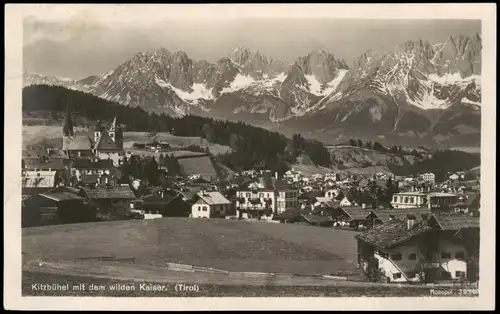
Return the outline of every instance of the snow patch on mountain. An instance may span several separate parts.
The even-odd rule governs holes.
[[[213,100],[212,89],[208,89],[205,84],[199,83],[194,83],[191,88],[192,88],[192,92],[188,92],[174,87],[175,86],[171,86],[172,90],[182,99],[186,101],[189,101],[197,103],[199,99]]]
[[[238,73],[234,79],[231,83],[229,87],[226,87],[221,90],[221,94],[229,93],[237,91],[245,88],[249,86],[256,81],[250,76]]]
[[[477,106],[481,106],[481,103],[479,102],[472,101],[465,97],[464,96],[461,100],[462,103],[464,103],[473,105]]]
[[[316,95],[321,96],[323,95],[322,86],[322,85],[316,77],[317,76],[311,75],[305,75],[306,80],[308,81],[309,87],[309,92]]]
[[[337,87],[345,76],[348,71],[349,70],[344,69],[340,69],[337,76],[331,81],[327,84],[327,88],[324,90],[323,95],[327,95],[335,91]]]

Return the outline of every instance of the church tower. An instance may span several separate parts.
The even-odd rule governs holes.
[[[116,124],[117,120],[116,116],[115,116],[108,130],[108,132],[112,140],[116,143],[116,129],[117,125]]]
[[[63,136],[68,137],[74,136],[74,133],[72,120],[71,113],[69,109],[69,104],[66,109],[66,113],[63,126]]]

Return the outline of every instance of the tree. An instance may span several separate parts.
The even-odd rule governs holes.
[[[234,151],[238,150],[239,138],[237,134],[231,134],[230,137],[229,145],[233,151]]]
[[[360,139],[358,139],[358,141],[357,146],[361,148],[363,147],[363,141]]]
[[[211,143],[216,141],[215,133],[212,127],[208,124],[204,124],[202,129],[203,135],[204,138]]]
[[[383,145],[378,142],[375,142],[373,145],[373,149],[380,152],[385,152],[386,150],[386,149]]]
[[[366,141],[365,147],[368,149],[372,149],[372,143],[370,141]]]
[[[357,143],[354,139],[350,139],[349,141],[349,145],[352,146],[357,146]]]

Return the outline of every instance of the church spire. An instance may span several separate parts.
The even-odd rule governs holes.
[[[63,132],[64,136],[72,136],[74,135],[73,126],[71,115],[71,113],[69,109],[69,103],[66,107],[66,114],[63,127]]]
[[[115,132],[116,130],[116,125],[117,119],[116,115],[115,115],[113,120],[110,126],[109,131],[111,132]]]

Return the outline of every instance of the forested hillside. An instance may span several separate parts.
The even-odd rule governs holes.
[[[434,152],[431,157],[420,160],[412,164],[398,165],[389,165],[390,170],[397,175],[407,175],[419,173],[432,172],[436,175],[436,180],[441,181],[445,179],[446,173],[457,171],[466,171],[481,164],[481,158],[480,154],[475,154],[454,150],[439,150]]]
[[[23,111],[48,111],[65,112],[68,106],[70,111],[78,114],[90,120],[110,120],[117,114],[119,124],[124,125],[126,131],[157,132],[169,132],[177,136],[201,136],[211,142],[229,146],[233,149],[232,153],[221,156],[222,162],[233,169],[248,169],[259,164],[274,171],[282,172],[287,169],[287,164],[295,161],[296,157],[302,153],[307,154],[316,165],[330,166],[330,156],[327,150],[321,142],[307,140],[298,135],[292,139],[288,139],[282,134],[241,123],[217,120],[210,118],[188,115],[178,118],[171,117],[163,114],[149,113],[142,109],[137,107],[124,106],[83,92],[72,90],[57,86],[39,85],[31,85],[23,89]]]

